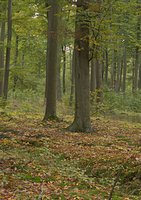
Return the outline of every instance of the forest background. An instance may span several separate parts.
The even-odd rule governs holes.
[[[87,13],[91,17],[89,39],[90,43],[89,54],[90,76],[91,106],[91,113],[94,114],[98,112],[103,113],[107,113],[110,111],[141,112],[140,95],[141,80],[140,47],[140,23],[141,19],[140,12],[140,1],[108,1],[97,1],[91,2]],[[28,112],[43,112],[45,102],[45,87],[46,65],[47,43],[47,29],[48,25],[47,14],[49,7],[44,1],[13,1],[12,10],[11,26],[12,30],[11,35],[11,42],[7,41],[8,34],[7,21],[7,1],[1,1],[1,15],[0,20],[1,34],[0,38],[1,42],[0,51],[0,67],[1,71],[0,80],[0,95],[2,98],[4,92],[7,99],[6,109],[22,110]],[[58,115],[63,115],[69,113],[73,113],[74,97],[74,66],[73,58],[74,38],[76,14],[76,9],[75,2],[59,1],[58,19],[59,23],[57,33],[58,44],[57,75],[57,91]],[[10,49],[10,56],[6,55],[6,49]],[[8,70],[5,70],[5,66],[9,63],[10,67]],[[5,71],[9,72],[5,75]]]
[[[140,0],[68,0],[0,0],[0,7],[0,199],[38,199],[87,200],[141,200],[141,123],[141,36],[141,11]],[[71,125],[72,115],[75,119]],[[127,122],[129,120],[136,123]]]

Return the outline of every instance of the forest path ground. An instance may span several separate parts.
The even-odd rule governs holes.
[[[141,125],[136,123],[136,124],[103,118],[104,117],[92,118],[92,125],[95,131],[91,133],[70,133],[64,129],[70,124],[71,117],[66,117],[65,121],[42,123],[40,115],[18,115],[9,116],[1,115],[0,118],[0,200],[32,200],[36,199],[40,200],[47,199],[53,200],[60,199],[64,200],[66,199],[71,200],[75,199],[88,200],[104,200],[108,199],[112,187],[117,176],[119,176],[116,186],[112,195],[114,200],[141,200]]]

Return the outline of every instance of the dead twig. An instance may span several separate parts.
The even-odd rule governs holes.
[[[121,168],[118,172],[113,184],[109,195],[108,200],[112,200],[113,193],[118,181],[119,181],[119,179],[122,171]]]

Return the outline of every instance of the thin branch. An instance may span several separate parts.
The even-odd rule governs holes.
[[[109,195],[108,200],[112,200],[112,195],[113,197],[114,190],[117,184],[117,181],[118,183],[122,170],[121,172],[121,168],[117,174],[116,178],[115,179],[112,187]]]

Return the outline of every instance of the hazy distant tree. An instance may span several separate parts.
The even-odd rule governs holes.
[[[0,31],[1,29],[0,34],[0,96],[2,96],[3,88],[3,79],[4,65],[4,46],[5,32],[5,23],[3,20],[1,23]]]

